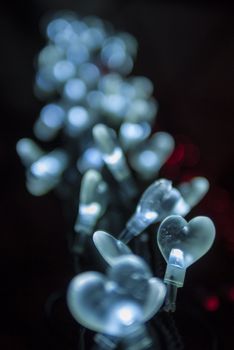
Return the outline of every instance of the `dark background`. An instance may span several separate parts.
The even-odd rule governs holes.
[[[186,349],[231,349],[234,341],[234,229],[234,185],[234,156],[234,7],[225,2],[169,1],[116,1],[112,0],[90,1],[58,1],[35,0],[19,2],[5,1],[0,4],[1,32],[0,80],[1,90],[1,132],[0,143],[1,165],[1,249],[0,260],[2,325],[0,329],[0,349],[71,349],[74,324],[62,302],[58,309],[53,326],[46,318],[44,309],[49,297],[62,294],[73,274],[65,237],[66,227],[62,214],[62,205],[53,193],[41,198],[33,197],[26,192],[24,170],[15,152],[15,144],[19,138],[32,135],[32,126],[43,103],[33,97],[34,57],[46,42],[39,30],[39,19],[48,11],[63,9],[75,9],[82,14],[94,14],[111,21],[117,30],[130,31],[137,39],[140,46],[133,73],[148,76],[155,84],[155,96],[161,105],[156,127],[169,132],[176,138],[177,144],[175,156],[163,169],[162,174],[178,182],[190,175],[206,175],[212,184],[208,197],[189,215],[209,215],[215,222],[217,229],[217,238],[213,249],[189,270],[185,286],[179,295],[176,322],[185,342]]]

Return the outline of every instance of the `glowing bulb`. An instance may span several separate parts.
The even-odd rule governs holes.
[[[133,61],[130,55],[128,54],[124,40],[123,40],[119,37],[114,37],[114,36],[105,40],[104,44],[101,51],[101,59],[103,64],[111,70],[119,72],[122,74],[129,74],[132,69],[133,65]]]
[[[145,140],[146,140],[149,135],[150,135],[151,129],[150,125],[146,122],[140,123],[128,123],[126,122],[121,125],[119,133],[120,139],[120,141],[122,145],[125,150],[131,149]]]
[[[186,269],[200,258],[209,250],[213,243],[215,236],[215,226],[210,218],[202,216],[193,218],[192,220],[188,222],[180,216],[176,215],[173,215],[166,218],[161,224],[158,230],[157,239],[159,248],[163,256],[167,263],[167,267],[164,278],[164,282],[169,285],[169,289],[170,293],[167,298],[167,306],[168,310],[172,309],[173,312],[175,308],[176,293],[176,289],[183,286],[185,277]]]
[[[181,183],[178,187],[178,189],[187,203],[191,206],[191,208],[197,205],[202,199],[205,196],[209,189],[209,183],[207,179],[203,177],[194,177],[194,178],[187,182],[185,182]]]
[[[57,186],[61,179],[62,175],[66,168],[68,164],[68,157],[66,153],[62,150],[57,149],[39,158],[38,160],[31,164],[30,168],[27,173],[27,181],[26,185],[30,193],[36,196],[44,195],[52,189]]]
[[[103,159],[108,168],[116,180],[120,182],[131,177],[130,172],[125,157],[122,150],[118,145],[116,138],[116,135],[113,129],[111,129],[106,126],[102,124],[97,124],[93,129],[93,135],[96,142],[103,155]]]
[[[148,100],[140,99],[134,99],[129,105],[126,114],[125,118],[127,122],[137,123],[140,122],[147,122],[151,124],[154,122],[157,114],[158,109],[158,105],[156,101],[153,99]]]
[[[108,120],[115,126],[119,125],[122,121],[124,117],[126,111],[127,105],[127,101],[126,97],[120,94],[110,94],[108,95],[104,95],[102,99],[102,102],[101,109],[105,116],[107,116]]]
[[[23,138],[19,140],[16,145],[16,149],[17,153],[20,158],[22,163],[27,167],[38,160],[44,153],[36,143],[32,140],[28,138]]]
[[[138,76],[130,78],[130,82],[133,86],[135,91],[135,98],[141,98],[146,99],[150,97],[152,95],[153,91],[153,83],[147,78],[143,76]]]
[[[159,310],[164,300],[166,290],[164,285],[159,279],[151,277],[151,274],[147,266],[141,258],[132,255],[120,257],[114,266],[109,269],[106,276],[97,272],[85,272],[75,277],[71,282],[68,289],[67,298],[68,307],[74,318],[82,325],[94,331],[121,338],[128,337],[138,330],[146,335],[144,324],[147,321]],[[134,286],[144,290],[144,295],[139,296]],[[123,265],[126,269],[122,269]]]
[[[98,85],[99,90],[100,90],[106,95],[116,95],[120,94],[122,89],[123,83],[123,79],[121,75],[117,73],[109,73],[100,78]]]
[[[38,56],[38,65],[40,66],[53,65],[58,61],[62,59],[64,54],[63,50],[59,47],[55,45],[51,44],[45,46],[40,52]]]
[[[34,126],[34,133],[38,139],[42,140],[43,141],[49,141],[55,138],[59,131],[63,126],[65,118],[65,112],[62,107],[57,104],[53,103],[51,103],[42,108],[39,117],[35,123]]]
[[[109,265],[113,265],[117,258],[123,255],[130,254],[132,253],[129,247],[122,242],[122,241],[118,240],[111,235],[106,232],[102,231],[96,231],[93,235],[93,240],[96,247],[101,255]]]
[[[65,127],[66,129],[67,134],[72,137],[76,137],[77,136],[87,129],[90,125],[92,120],[91,116],[87,109],[83,107],[79,106],[76,106],[69,109],[67,115],[67,119]]]
[[[53,68],[53,73],[55,80],[59,83],[64,83],[68,80],[74,77],[76,73],[76,70],[75,65],[71,62],[67,60],[61,60],[56,63]]]
[[[179,191],[172,187],[171,181],[165,179],[161,179],[156,181],[148,187],[141,197],[137,206],[136,211],[127,223],[125,228],[122,232],[119,237],[122,241],[126,243],[135,236],[137,236],[151,224],[163,220],[167,216],[173,213],[183,215],[188,212],[188,207],[179,192]]]
[[[64,87],[63,94],[63,96],[67,99],[72,102],[79,102],[84,99],[85,96],[87,92],[87,89],[85,84],[82,80],[74,78],[75,79],[69,79],[66,83]]]
[[[86,149],[78,160],[77,163],[77,167],[80,172],[83,173],[88,170],[91,169],[101,170],[104,164],[101,153],[98,149],[94,147],[89,147],[91,148]]]
[[[97,221],[105,211],[106,209],[108,197],[107,196],[107,185],[103,180],[101,175],[98,171],[94,170],[88,170],[84,175],[81,182],[80,199],[78,213],[74,229],[78,234],[82,232],[89,234],[91,233]]]
[[[78,66],[83,63],[87,62],[90,58],[89,50],[88,49],[85,45],[78,41],[79,42],[72,42],[68,47],[66,51],[66,55],[68,60],[75,64],[77,66]]]
[[[98,68],[95,64],[87,62],[88,63],[84,63],[79,66],[77,72],[79,78],[85,83],[88,88],[92,88],[95,87],[100,77],[100,72]]]
[[[150,138],[147,144],[137,149],[132,151],[129,161],[133,169],[139,174],[141,178],[145,179],[149,179],[157,176],[160,169],[172,153],[174,148],[174,141],[173,137],[169,134],[165,132],[158,132]]]

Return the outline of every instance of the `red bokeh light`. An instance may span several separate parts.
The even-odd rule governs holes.
[[[215,296],[210,296],[205,299],[203,303],[204,308],[208,311],[210,312],[214,312],[217,311],[220,305],[220,302],[218,297],[214,295]]]

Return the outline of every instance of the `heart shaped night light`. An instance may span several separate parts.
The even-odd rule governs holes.
[[[189,266],[195,262],[205,254],[211,247],[215,237],[215,227],[211,219],[202,215],[194,218],[188,222],[182,217],[178,215],[171,215],[162,222],[159,228],[157,238],[158,245],[161,252],[167,263],[167,268],[165,273],[164,282],[179,287],[183,286],[186,270]]]
[[[166,290],[165,286],[159,279],[151,277],[149,269],[142,259],[136,256],[130,255],[126,255],[118,258],[113,266],[108,271],[107,276],[97,272],[85,272],[75,277],[71,282],[68,289],[67,300],[70,311],[75,319],[85,327],[97,332],[122,338],[132,334],[137,330],[159,310],[164,300]],[[144,297],[135,294],[135,289],[141,285],[144,280]],[[123,272],[123,266],[127,269]]]

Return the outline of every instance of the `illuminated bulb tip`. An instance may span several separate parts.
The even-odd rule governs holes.
[[[20,158],[22,162],[26,167],[29,166],[40,158],[43,154],[44,153],[36,143],[32,140],[28,138],[23,138],[19,140],[16,145],[16,149],[17,153]]]
[[[89,169],[84,175],[81,182],[81,188],[80,199],[81,203],[85,203],[89,201],[90,195],[90,193],[93,193],[102,180],[102,178],[101,174],[97,171],[93,169]]]
[[[105,154],[109,154],[113,152],[116,146],[115,143],[114,136],[115,138],[114,130],[111,129],[107,127],[103,124],[97,124],[93,129],[93,134],[94,138],[98,145],[101,151]]]
[[[159,152],[162,154],[165,154],[165,156],[170,155],[174,149],[175,143],[174,139],[169,133],[163,132],[157,132],[151,137],[150,142],[150,143],[152,146],[154,148]]]
[[[207,193],[207,192],[209,189],[209,182],[206,178],[202,177],[196,177],[191,181],[192,183],[193,188],[194,186],[194,190],[198,191],[199,193],[203,194]]]

